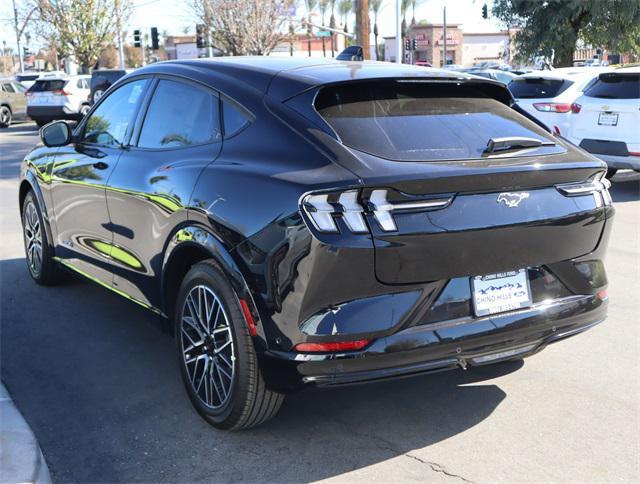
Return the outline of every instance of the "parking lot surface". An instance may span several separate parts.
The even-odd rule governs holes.
[[[0,131],[0,254],[1,377],[38,439],[54,481],[278,481],[345,480],[385,482],[414,480],[487,482],[554,481],[593,482],[640,481],[640,175],[621,172],[611,188],[617,211],[607,259],[611,301],[608,320],[588,332],[552,346],[523,362],[329,391],[306,391],[289,397],[277,418],[260,428],[239,433],[224,433],[209,426],[194,412],[181,383],[171,337],[161,330],[158,320],[145,310],[90,282],[74,278],[64,285],[45,289],[32,282],[25,267],[17,200],[17,181],[20,159],[38,141],[35,124],[21,124]]]

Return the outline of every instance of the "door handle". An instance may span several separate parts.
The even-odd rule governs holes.
[[[93,167],[99,170],[103,170],[108,168],[108,164],[104,162],[100,161],[93,164]]]

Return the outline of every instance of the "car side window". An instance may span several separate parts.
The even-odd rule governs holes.
[[[164,79],[159,81],[146,113],[137,146],[144,148],[172,148],[215,142],[221,140],[220,120],[218,102],[218,96],[214,93],[187,83]]]
[[[16,88],[16,92],[22,93],[26,92],[27,89],[21,84],[19,83],[14,83],[12,84],[14,88],[15,90]]]
[[[237,106],[234,103],[223,97],[222,102],[224,130],[224,134],[226,138],[231,137],[242,129],[249,121],[249,117]]]
[[[102,101],[88,119],[85,126],[81,141],[85,143],[97,144],[109,146],[119,146],[124,143],[127,130],[133,121],[133,117],[142,96],[147,80],[141,79],[123,85],[111,93],[107,98]]]
[[[3,83],[3,85],[2,86],[4,91],[10,93],[14,93],[16,92],[14,88],[11,83]]]

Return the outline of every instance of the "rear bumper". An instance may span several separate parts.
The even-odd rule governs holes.
[[[292,390],[310,384],[318,386],[336,386],[376,381],[391,378],[406,377],[450,369],[484,365],[501,361],[529,356],[543,349],[549,344],[582,332],[596,325],[606,318],[608,301],[595,295],[567,296],[548,304],[539,304],[525,310],[478,318],[466,318],[412,327],[392,335],[376,340],[364,350],[339,354],[301,354],[290,352],[269,352],[263,355],[261,363],[269,386],[280,391]]]
[[[46,120],[66,119],[73,120],[79,119],[81,117],[79,113],[70,109],[66,106],[27,106],[27,114],[31,119]]]
[[[640,171],[640,157],[636,156],[618,156],[602,154],[595,154],[593,155],[599,158],[606,163],[609,168],[622,169],[629,169],[637,171]]]

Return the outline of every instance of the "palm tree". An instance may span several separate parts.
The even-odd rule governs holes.
[[[382,5],[382,0],[369,0],[369,7],[373,14],[374,24],[373,29],[375,46],[375,50],[376,60],[379,60],[379,55],[378,36],[379,32],[378,27],[378,18]]]
[[[311,21],[311,15],[313,11],[317,6],[319,0],[305,0],[306,7],[307,11],[307,32],[308,52],[308,56],[311,57],[311,40],[312,28],[310,23]]]
[[[327,10],[329,6],[330,0],[319,0],[319,8],[321,16],[321,24],[324,28],[325,24],[325,19]],[[323,34],[322,41],[323,57],[327,57],[326,56],[325,38]]]
[[[351,12],[353,8],[353,0],[340,0],[338,6],[338,11],[342,18],[343,22],[343,29],[345,33],[348,33],[348,27],[347,25],[348,17]]]
[[[422,2],[422,0],[411,0],[412,15],[411,26],[415,26],[416,24],[415,12],[416,6],[421,4]]]
[[[336,26],[335,15],[336,0],[329,0],[331,8],[331,13],[329,27],[333,29],[335,29]],[[335,57],[335,50],[334,33],[332,30],[330,36],[331,41],[331,45],[332,57]]]

